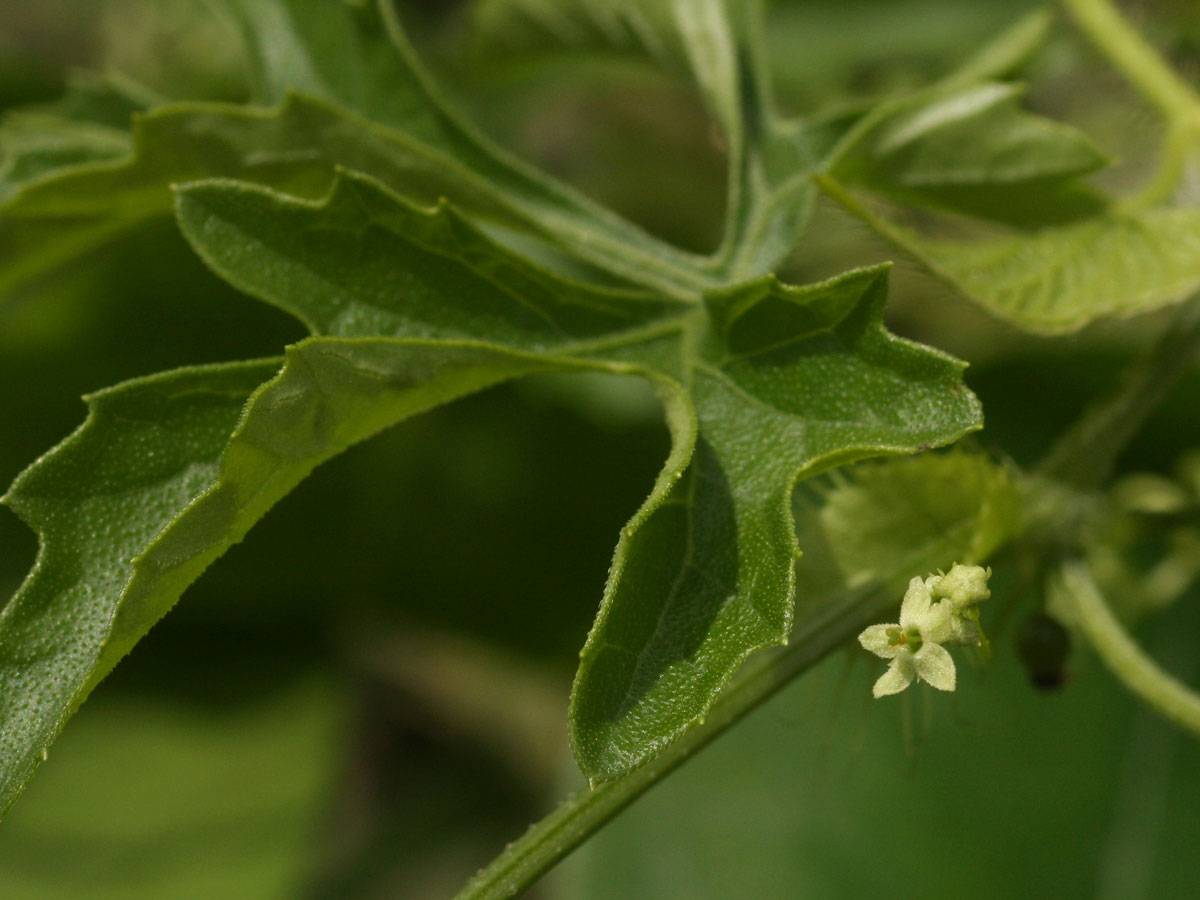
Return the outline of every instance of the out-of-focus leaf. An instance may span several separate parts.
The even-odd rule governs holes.
[[[798,535],[805,552],[796,565],[800,596],[818,608],[829,600],[868,588],[894,588],[897,602],[909,578],[947,568],[955,562],[980,563],[1019,531],[1022,519],[1022,495],[1008,470],[981,453],[956,449],[944,454],[925,454],[912,458],[861,463],[797,493],[795,508]],[[806,607],[800,605],[796,616],[803,616]]]
[[[1181,301],[1200,288],[1200,209],[1179,207],[1129,211],[1115,207],[1077,221],[979,241],[934,240],[880,216],[835,186],[850,208],[901,249],[911,254],[932,272],[999,317],[1032,331],[1051,333],[1074,330],[1102,316],[1129,316]]]
[[[888,115],[868,118],[835,152],[827,173],[845,184],[860,186],[883,196],[918,205],[928,205],[1007,222],[1043,222],[1099,209],[1104,203],[1079,189],[1074,180],[1107,164],[1110,159],[1081,133],[1069,127],[1024,111],[1019,104],[1024,91],[1019,85],[986,83],[941,93],[931,101],[902,103]]]
[[[129,153],[130,142],[128,132],[93,123],[79,122],[31,113],[8,117],[0,134],[0,150],[3,154],[3,162],[0,166],[0,203],[11,196],[20,186],[48,173],[70,166],[112,159]]]
[[[136,897],[188,900],[220,896],[256,900],[296,895],[314,870],[312,840],[323,813],[335,770],[341,712],[335,690],[314,681],[234,710],[206,711],[179,704],[110,695],[93,701],[58,746],[29,800],[6,820],[0,850],[0,875],[6,900],[121,900]]]
[[[773,2],[769,11],[767,38],[771,52],[771,70],[778,95],[802,108],[818,108],[892,95],[898,90],[908,90],[954,66],[965,82],[1013,76],[1043,42],[1053,20],[1053,12],[1035,3],[987,0],[966,6],[954,0],[908,0],[904,4],[863,2],[830,5],[798,2]],[[1031,10],[1013,25],[1013,15],[1020,10]],[[987,42],[988,53],[971,52]],[[1004,41],[993,40],[999,32]]]
[[[482,0],[471,7],[471,23],[477,43],[485,46],[494,42],[512,52],[549,44],[576,49],[589,46],[640,51],[662,66],[682,74],[694,83],[715,121],[726,135],[737,141],[742,113],[737,92],[740,77],[736,55],[739,44],[755,55],[761,49],[750,45],[748,30],[757,0],[703,0],[697,3],[677,3],[672,0],[573,0],[567,3],[544,0]]]
[[[1076,223],[1040,230],[1029,236],[1016,236],[970,245],[923,241],[918,245],[924,257],[963,291],[1003,317],[1040,331],[1067,331],[1106,315],[1132,315],[1182,300],[1200,288],[1200,209],[1165,208],[1127,214],[1118,210]]]
[[[153,90],[126,76],[116,73],[100,74],[84,70],[70,73],[64,94],[56,100],[27,109],[43,114],[78,123],[86,122],[127,131],[134,116],[164,101]]]
[[[74,77],[64,97],[52,103],[9,112],[0,127],[0,205],[6,201],[21,188],[43,176],[84,163],[102,162],[127,155],[131,148],[129,129],[134,114],[143,110],[153,101],[150,93],[123,78],[107,78],[81,73]]]
[[[1200,211],[1193,207],[1121,203],[1091,187],[1080,178],[1106,162],[1105,156],[1082,135],[1065,125],[1021,111],[1019,87],[991,84],[970,86],[959,76],[916,97],[883,106],[865,118],[843,141],[817,179],[827,192],[876,231],[962,293],[1000,317],[1027,330],[1048,333],[1071,331],[1105,316],[1138,314],[1180,301],[1200,287]],[[969,240],[926,235],[864,194],[912,206],[930,207],[1010,226],[1012,231]]]

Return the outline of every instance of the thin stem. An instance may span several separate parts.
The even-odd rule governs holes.
[[[1042,474],[1080,486],[1091,487],[1104,483],[1120,453],[1175,382],[1192,367],[1200,351],[1200,300],[1192,299],[1180,307],[1157,344],[1128,370],[1115,393],[1092,406],[1069,428],[1047,455],[1039,468]]]
[[[1074,613],[1080,627],[1103,661],[1131,692],[1172,721],[1200,736],[1200,698],[1184,684],[1163,670],[1138,645],[1111,612],[1085,565],[1079,562],[1065,563],[1061,572],[1060,597]]]
[[[687,732],[663,754],[620,780],[604,783],[571,796],[502,852],[494,861],[476,875],[453,900],[506,900],[517,896],[627,806],[706,745],[868,623],[889,600],[871,592],[847,604],[835,604],[796,633],[787,647],[751,657],[743,674],[713,705],[705,723]]]
[[[1121,15],[1109,0],[1061,0],[1062,4],[1080,28],[1100,51],[1104,53],[1135,87],[1171,121],[1200,121],[1200,97],[1161,57]]]

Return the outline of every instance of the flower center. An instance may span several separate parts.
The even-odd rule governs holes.
[[[918,652],[924,643],[919,628],[915,626],[909,626],[906,630],[897,625],[887,627],[886,632],[889,646],[904,648],[913,653]]]

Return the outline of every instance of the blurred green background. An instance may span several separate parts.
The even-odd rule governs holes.
[[[657,404],[641,385],[609,378],[544,378],[491,390],[393,430],[323,467],[210,571],[84,706],[0,830],[0,898],[422,898],[450,897],[466,877],[578,782],[567,754],[564,717],[573,664],[595,611],[618,530],[646,493],[668,445]],[[1194,896],[1200,887],[1192,852],[1200,841],[1198,747],[1134,705],[1087,653],[1074,653],[1062,691],[1036,693],[1013,657],[1011,625],[999,628],[997,663],[965,678],[957,696],[871,702],[874,661],[852,651],[832,657],[638,804],[534,891],[545,900],[596,898],[1099,897],[1116,900]],[[490,3],[424,3],[405,6],[418,45],[467,110],[501,141],[659,234],[700,250],[716,244],[723,202],[721,149],[694,96],[632,55],[503,41],[477,25]],[[290,318],[238,295],[209,274],[165,221],[0,303],[0,481],[4,484],[82,421],[81,394],[129,377],[190,363],[273,355],[303,333]],[[238,53],[198,0],[0,0],[0,107],[53,99],[72,67],[125,70],[170,97],[240,98]],[[1034,462],[1056,434],[1147,340],[1156,322],[1107,324],[1058,340],[1026,338],[976,312],[901,261],[894,279],[890,327],[970,360],[967,382],[983,398],[988,424],[979,441],[1023,463]],[[938,75],[1029,5],[1008,0],[778,0],[769,29],[781,105],[794,112],[816,112],[908,90]],[[1154,152],[1154,120],[1092,53],[1062,29],[1030,70],[1035,107],[1079,124],[1124,160],[1110,178],[1134,182]],[[834,209],[824,206],[784,274],[800,281],[892,257],[888,249]],[[1122,468],[1161,471],[1200,437],[1200,377],[1182,383],[1123,458]],[[1200,71],[1200,10],[1166,0],[1129,7],[1136,21],[1185,73]],[[1139,630],[1163,664],[1195,683],[1196,595]],[[0,508],[0,597],[9,597],[33,561],[37,542],[12,513]],[[1000,607],[1032,600],[1012,591]]]

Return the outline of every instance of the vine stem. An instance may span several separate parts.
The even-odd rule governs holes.
[[[516,896],[655,784],[825,656],[830,650],[852,637],[894,601],[873,591],[844,604],[834,604],[800,628],[786,647],[752,656],[740,676],[713,705],[705,722],[688,731],[660,756],[619,780],[601,783],[566,799],[472,878],[453,900],[507,900]]]
[[[1131,692],[1175,723],[1200,736],[1200,698],[1184,684],[1166,672],[1142,650],[1117,619],[1106,603],[1085,564],[1074,560],[1064,564],[1060,574],[1059,596],[1072,613],[1078,625],[1103,661]]]
[[[1061,0],[1062,5],[1091,42],[1121,70],[1129,81],[1173,123],[1188,121],[1194,127],[1200,127],[1200,95],[1178,75],[1126,20],[1110,0]]]

